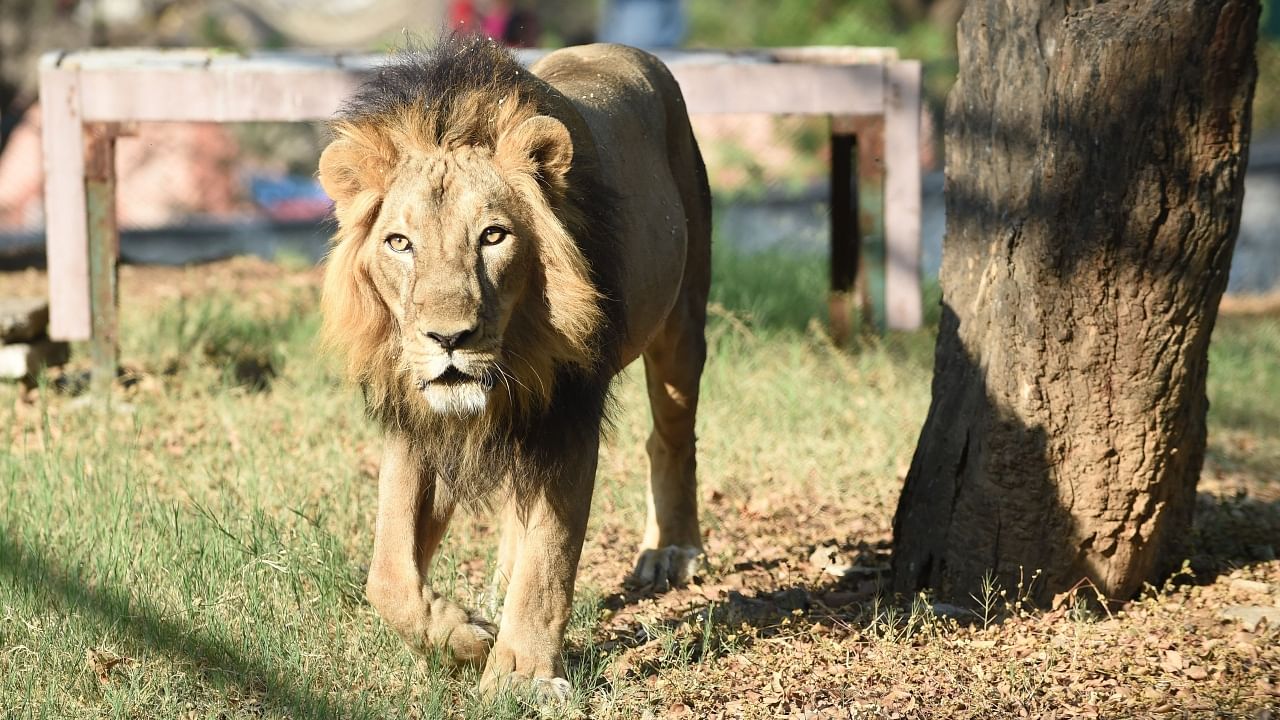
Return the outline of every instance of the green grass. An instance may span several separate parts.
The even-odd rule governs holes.
[[[1209,420],[1211,439],[1208,457],[1219,466],[1229,470],[1247,471],[1254,476],[1266,478],[1280,486],[1280,405],[1276,405],[1280,397],[1280,316],[1274,315],[1258,317],[1220,317],[1211,345],[1208,390],[1210,401]]]
[[[516,698],[487,703],[471,690],[475,677],[416,660],[363,600],[362,584],[371,545],[376,483],[360,468],[379,448],[378,432],[364,419],[357,393],[339,383],[333,363],[315,352],[316,290],[310,283],[272,287],[269,299],[233,290],[192,300],[124,304],[123,358],[141,380],[119,395],[108,415],[46,385],[24,398],[15,386],[0,386],[0,425],[10,445],[0,453],[0,716],[61,718],[520,717],[529,712]],[[853,353],[834,349],[821,329],[826,272],[820,259],[722,254],[717,259],[700,431],[703,490],[727,499],[705,516],[713,535],[758,493],[780,489],[890,514],[928,404],[932,331],[863,340]],[[1280,325],[1274,319],[1222,321],[1214,344],[1212,431],[1266,439],[1261,461],[1278,468],[1274,411],[1264,399],[1280,397]],[[620,381],[618,422],[602,453],[587,557],[612,557],[624,568],[642,527],[647,411],[640,374],[633,368]],[[662,693],[613,667],[623,648],[598,642],[604,597],[617,589],[620,573],[580,581],[567,654],[577,693],[570,713],[609,717],[639,704],[666,712]],[[434,570],[437,586],[467,602],[479,602],[495,539],[488,517],[456,521]],[[659,673],[737,651],[738,630],[706,613],[690,622],[654,625],[649,634],[666,649]],[[85,660],[91,648],[131,659],[100,682]],[[271,373],[235,371],[245,362]]]
[[[689,5],[690,30],[688,42],[691,46],[726,48],[815,45],[889,46],[899,48],[906,57],[930,59],[947,56],[954,42],[946,30],[928,23],[919,23],[905,26],[898,22],[888,3],[865,0],[857,0],[835,3],[822,0],[742,0],[730,13],[711,0],[693,0]]]

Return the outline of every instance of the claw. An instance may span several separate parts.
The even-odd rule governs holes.
[[[705,563],[705,555],[701,548],[690,546],[673,546],[656,549],[646,549],[641,552],[634,570],[626,584],[635,588],[649,587],[658,592],[664,592],[674,586],[682,586],[687,584],[700,574]]]
[[[511,692],[524,697],[535,707],[544,711],[554,711],[563,707],[572,698],[572,687],[567,679],[558,677],[530,677],[521,673],[512,672],[498,677],[487,677],[481,681],[479,688],[481,693],[489,696],[502,691]]]
[[[558,704],[566,702],[572,694],[572,687],[566,678],[534,678],[532,682],[532,688],[539,705],[552,704]]]

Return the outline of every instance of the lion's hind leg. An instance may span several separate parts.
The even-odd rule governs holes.
[[[643,355],[654,426],[646,445],[650,462],[650,478],[646,527],[640,551],[629,584],[665,592],[670,586],[687,584],[701,570],[703,558],[697,499],[695,421],[701,372],[705,356],[705,340],[694,307],[682,311],[677,308],[659,336]]]
[[[698,515],[695,425],[701,376],[706,356],[705,325],[709,278],[709,228],[690,221],[690,250],[681,294],[657,336],[643,354],[647,385],[654,425],[647,443],[650,466],[647,520],[643,542],[629,585],[661,591],[690,582],[701,570],[704,559]]]
[[[474,612],[433,592],[429,582],[430,562],[447,528],[453,505],[435,502],[434,479],[416,461],[403,440],[388,436],[379,478],[378,504],[373,555],[366,592],[371,603],[383,619],[412,649],[421,654],[441,652],[447,662],[464,665],[484,664],[497,635],[497,628]]]

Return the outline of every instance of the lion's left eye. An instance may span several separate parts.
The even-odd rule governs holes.
[[[480,244],[489,246],[496,245],[502,242],[507,238],[509,234],[507,230],[503,228],[495,226],[491,226],[482,231],[480,238]]]

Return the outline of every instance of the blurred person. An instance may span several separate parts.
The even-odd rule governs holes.
[[[540,27],[535,13],[521,6],[514,0],[454,0],[449,4],[449,26],[456,31],[468,34],[482,34],[511,47],[536,47],[540,36]]]
[[[648,49],[657,49],[678,47],[683,43],[687,29],[684,0],[606,0],[600,30],[600,40]]]
[[[451,30],[455,32],[470,34],[481,32],[481,15],[477,8],[474,0],[454,0],[449,4],[448,13],[448,23]]]

